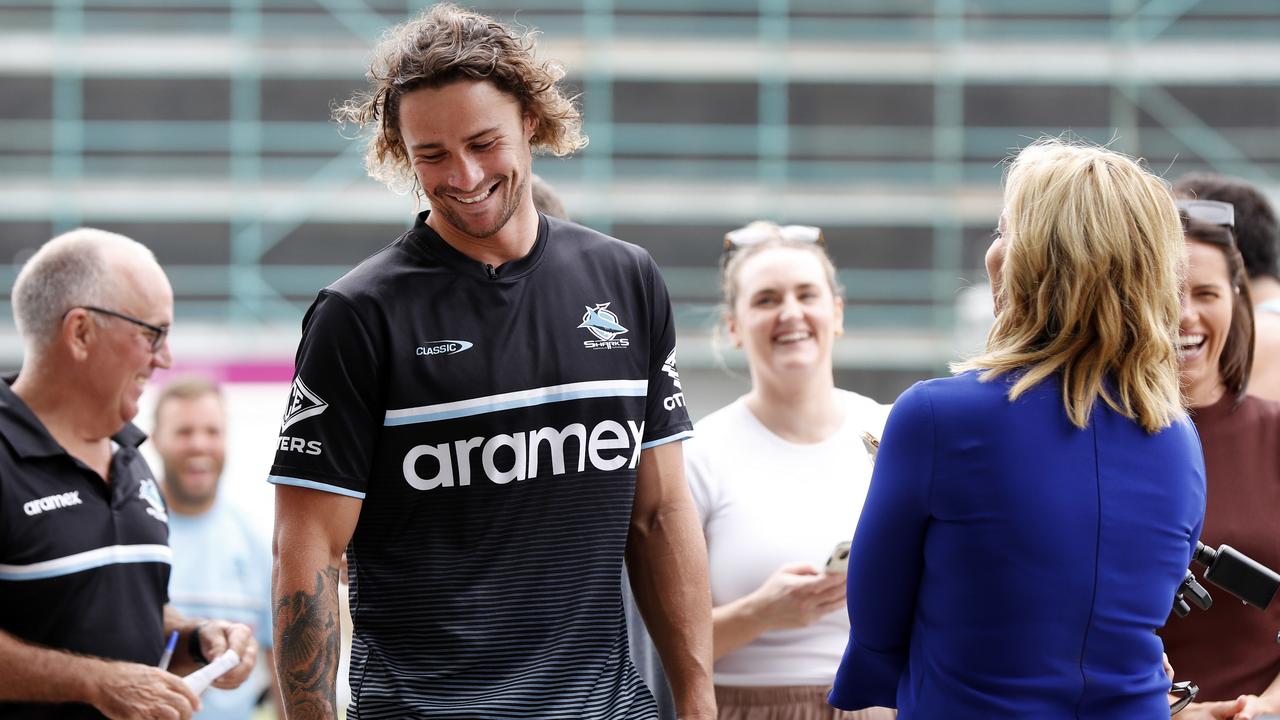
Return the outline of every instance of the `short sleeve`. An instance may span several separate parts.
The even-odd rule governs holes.
[[[855,400],[852,406],[857,415],[860,428],[874,436],[878,440],[883,436],[888,417],[893,408],[893,404],[882,404],[869,397],[856,394],[852,394]]]
[[[686,441],[684,449],[685,477],[698,513],[700,523],[705,533],[708,522],[717,502],[716,497],[715,480],[706,438],[701,435]]]
[[[878,438],[883,436],[884,429],[887,424],[889,415],[893,408],[893,404],[882,404],[871,400],[871,414],[875,429],[872,431]]]
[[[667,287],[652,259],[646,256],[647,264],[646,281],[649,285],[650,348],[645,430],[642,445],[645,449],[673,441],[682,440],[691,436],[693,427],[685,405],[685,399],[677,368],[675,323]]]
[[[382,418],[381,368],[376,338],[346,298],[323,290],[303,320],[303,335],[296,358],[296,369],[269,479],[272,483],[304,487],[363,499]]]

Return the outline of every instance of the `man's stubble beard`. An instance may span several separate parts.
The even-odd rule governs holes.
[[[532,175],[531,171],[525,173],[515,191],[507,195],[507,202],[497,222],[491,227],[479,232],[475,231],[456,214],[447,202],[440,203],[438,207],[433,205],[432,210],[442,215],[448,224],[469,237],[477,239],[483,239],[491,237],[502,230],[518,210],[525,194]]]
[[[216,498],[221,479],[222,464],[215,468],[216,473],[215,480],[209,493],[203,496],[198,496],[188,493],[181,479],[181,471],[166,461],[162,461],[164,472],[165,492],[171,498],[170,502],[187,506],[198,506],[210,502]]]

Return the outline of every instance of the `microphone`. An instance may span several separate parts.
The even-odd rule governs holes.
[[[1204,579],[1225,590],[1246,604],[1265,610],[1274,599],[1280,587],[1280,574],[1227,545],[1222,545],[1216,550],[1198,542],[1193,560],[1205,567]]]
[[[1227,545],[1222,545],[1215,550],[1198,541],[1192,560],[1206,567],[1203,575],[1205,580],[1225,590],[1244,603],[1264,611],[1274,599],[1280,587],[1280,574]],[[1198,582],[1191,571],[1187,570],[1175,595],[1173,611],[1178,617],[1185,617],[1190,611],[1189,601],[1205,611],[1212,606],[1212,597]],[[1180,697],[1171,708],[1171,715],[1176,714],[1196,697],[1199,688],[1190,682],[1174,683],[1170,691]],[[1280,720],[1280,715],[1262,715],[1257,720]],[[1280,644],[1280,632],[1275,641]]]

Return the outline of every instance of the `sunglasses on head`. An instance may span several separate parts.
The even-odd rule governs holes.
[[[759,244],[780,238],[786,242],[813,243],[825,248],[825,238],[821,229],[814,226],[797,225],[775,226],[763,223],[750,225],[728,232],[724,238],[724,252],[729,253],[735,250]]]
[[[1229,227],[1234,229],[1234,206],[1229,203],[1219,201],[1195,199],[1175,201],[1176,207],[1191,219],[1209,224]]]

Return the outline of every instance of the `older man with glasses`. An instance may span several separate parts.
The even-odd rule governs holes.
[[[26,353],[20,374],[0,382],[0,614],[0,716],[7,718],[190,718],[201,702],[179,676],[229,649],[237,652],[239,663],[215,682],[215,687],[237,687],[251,672],[258,649],[247,625],[186,618],[166,604],[170,566],[167,509],[153,475],[136,448],[146,436],[132,424],[145,383],[154,370],[171,365],[166,337],[173,315],[173,290],[149,249],[121,235],[81,228],[50,240],[22,267],[10,298]]]

